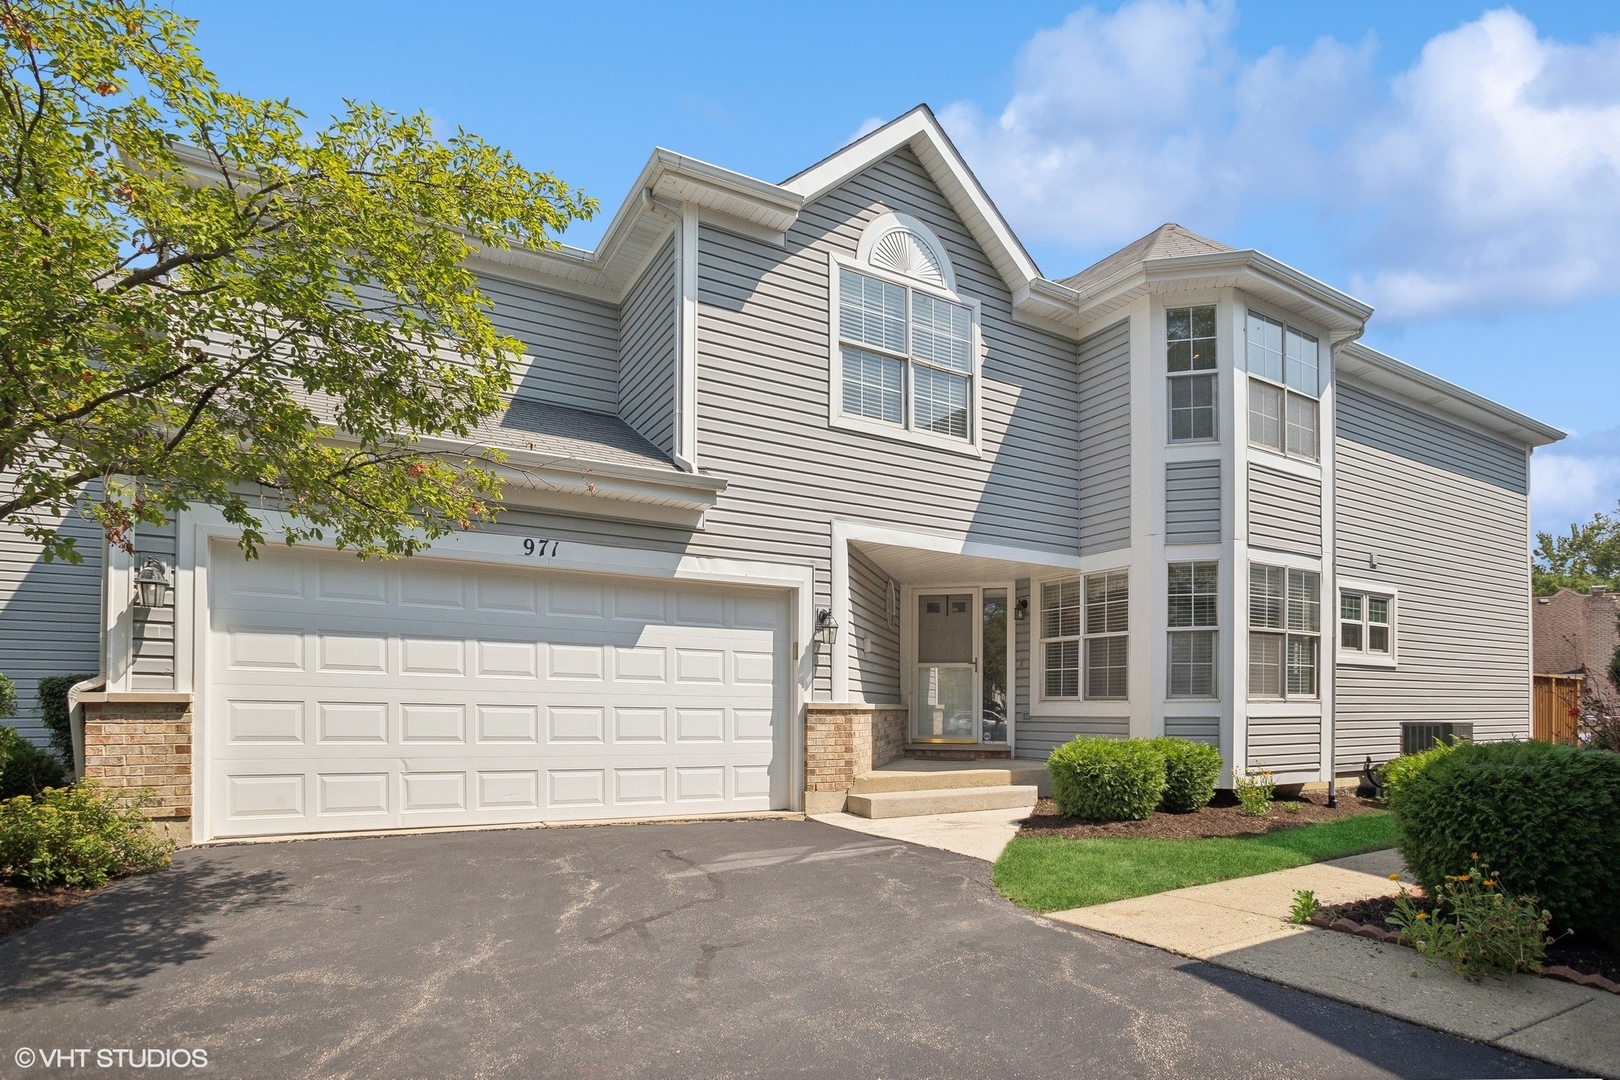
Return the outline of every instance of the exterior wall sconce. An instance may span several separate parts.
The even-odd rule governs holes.
[[[815,638],[818,644],[830,646],[836,643],[839,626],[830,609],[819,609],[816,617]]]
[[[169,570],[162,561],[154,557],[148,557],[135,575],[136,594],[135,599],[136,606],[151,609],[161,607],[170,583]]]
[[[1029,600],[1026,598],[1021,598],[1017,600],[1014,610],[1014,619],[1019,622],[1026,621],[1028,617],[1029,607]]]

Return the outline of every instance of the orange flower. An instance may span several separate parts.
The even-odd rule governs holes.
[[[1395,881],[1400,879],[1398,878],[1400,877],[1399,873],[1392,873],[1388,875],[1389,880]]]
[[[1478,860],[1479,856],[1477,852],[1471,852],[1471,859]]]
[[[1425,920],[1429,917],[1427,912],[1418,912],[1415,917],[1419,920]]]

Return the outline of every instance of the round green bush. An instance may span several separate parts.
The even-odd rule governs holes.
[[[1053,799],[1062,814],[1091,821],[1145,820],[1160,803],[1166,785],[1165,756],[1150,740],[1125,740],[1081,737],[1055,749],[1047,762],[1053,782]]]
[[[1447,878],[1470,871],[1474,852],[1499,875],[1505,892],[1536,896],[1559,928],[1610,937],[1620,930],[1620,846],[1612,833],[1620,819],[1620,754],[1544,742],[1461,744],[1447,753],[1430,756],[1421,768],[1410,769],[1390,791],[1391,807],[1395,814],[1398,845],[1408,868],[1431,895]]]
[[[1166,784],[1162,798],[1162,809],[1172,813],[1190,813],[1206,805],[1213,799],[1222,765],[1221,753],[1215,746],[1172,737],[1161,737],[1151,741],[1165,758]]]

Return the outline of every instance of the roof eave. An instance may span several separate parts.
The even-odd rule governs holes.
[[[1355,341],[1340,351],[1336,359],[1336,370],[1340,374],[1449,414],[1530,447],[1549,445],[1565,438],[1567,433]]]
[[[1259,251],[1248,249],[1146,259],[1127,266],[1075,293],[1078,322],[1083,326],[1093,325],[1136,298],[1149,293],[1181,289],[1240,287],[1279,303],[1303,309],[1330,331],[1335,344],[1358,338],[1373,312],[1372,307]]]

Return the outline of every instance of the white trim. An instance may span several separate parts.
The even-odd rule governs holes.
[[[678,465],[688,473],[697,473],[696,436],[696,388],[698,365],[698,315],[699,223],[696,208],[689,204],[682,204],[679,251],[678,341],[679,345],[674,404],[675,449],[672,455]]]
[[[1036,266],[926,106],[919,106],[782,183],[781,189],[799,196],[804,203],[812,202],[876,162],[905,146],[911,147],[997,269],[1019,303],[1018,292],[1043,279]],[[1071,292],[1053,282],[1054,289]]]
[[[943,281],[943,289],[954,299],[956,295],[957,285],[953,266],[944,245],[930,228],[914,216],[905,213],[891,212],[879,216],[868,223],[862,233],[857,249],[857,261],[869,269],[910,284],[938,289],[933,283],[906,275],[895,274],[871,263],[871,254],[877,243],[891,233],[899,231],[910,232],[931,251],[937,262]]]
[[[802,810],[804,789],[805,703],[810,700],[816,659],[813,645],[814,568],[806,565],[700,557],[670,552],[572,542],[544,562],[545,569],[584,571],[616,576],[754,586],[786,590],[789,597],[788,663],[796,675],[789,697],[789,730],[787,734],[789,810]],[[190,645],[192,671],[198,673],[193,692],[193,837],[198,843],[207,839],[209,753],[206,718],[209,704],[208,652],[211,630],[207,598],[211,540],[239,540],[240,529],[227,523],[215,508],[195,506],[188,516],[192,562],[186,569],[192,579],[190,605],[176,608],[176,653]],[[537,559],[522,552],[520,535],[472,532],[445,537],[412,559],[446,559],[490,565],[536,567]],[[270,520],[263,531],[266,545],[283,540],[285,530]],[[297,546],[310,549],[337,550],[333,542],[310,541]]]
[[[1399,638],[1400,588],[1363,579],[1339,578],[1335,584],[1333,613],[1335,652],[1335,663],[1339,666],[1396,669],[1399,665]],[[1344,592],[1362,595],[1364,603],[1369,595],[1389,600],[1389,651],[1383,655],[1369,650],[1347,651],[1343,649],[1341,630],[1341,599]],[[1365,632],[1369,624],[1364,610],[1361,624]]]
[[[1532,448],[1563,440],[1566,433],[1357,342],[1350,342],[1337,352],[1341,373],[1358,384],[1391,395],[1420,408],[1434,409],[1470,428],[1498,439],[1510,439]]]

